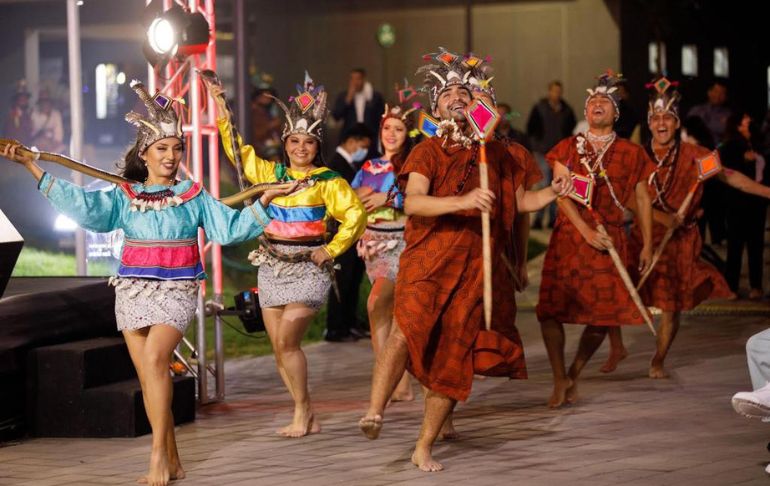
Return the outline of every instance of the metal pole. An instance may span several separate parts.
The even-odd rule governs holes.
[[[72,135],[71,139],[70,154],[73,159],[82,161],[83,135],[83,109],[82,98],[81,57],[79,10],[76,0],[67,0],[67,22],[68,44],[69,78]],[[76,266],[76,274],[84,277],[87,273],[85,232],[82,228],[78,228],[75,234]],[[76,171],[72,181],[79,185],[83,185],[83,175]]]
[[[238,124],[245,133],[249,133],[247,130],[249,123],[247,116],[247,101],[250,97],[247,91],[246,74],[246,20],[244,4],[244,0],[235,0],[233,21],[234,25],[235,50],[236,54],[235,59],[235,73],[236,89],[237,111]]]

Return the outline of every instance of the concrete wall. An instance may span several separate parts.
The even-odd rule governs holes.
[[[300,16],[293,12],[251,12],[249,57],[263,70],[273,74],[282,98],[294,93],[294,83],[301,81],[304,67],[334,95],[345,89],[349,69],[358,66],[366,68],[373,83],[390,100],[393,96],[392,85],[407,76],[413,84],[419,82],[413,75],[424,53],[434,51],[440,45],[456,52],[465,50],[465,9],[461,7],[386,10],[313,12]],[[499,100],[507,102],[523,115],[516,124],[523,126],[531,105],[545,93],[547,82],[560,78],[565,84],[566,97],[580,115],[586,88],[592,84],[595,77],[607,68],[618,69],[620,62],[620,33],[604,0],[576,0],[571,1],[536,1],[481,5],[473,8],[473,48],[476,53],[491,56],[495,67],[495,83]],[[396,30],[396,44],[388,50],[381,49],[375,39],[376,28],[383,22],[389,22]]]

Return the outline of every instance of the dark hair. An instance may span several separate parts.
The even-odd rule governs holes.
[[[146,180],[148,176],[148,172],[145,161],[140,158],[139,145],[139,139],[134,144],[128,151],[123,159],[123,164],[118,164],[120,175],[128,179],[139,182],[142,182]]]
[[[697,116],[689,116],[682,122],[681,126],[687,133],[690,136],[697,140],[698,144],[709,149],[714,149],[715,147],[713,138],[708,128],[703,120]]]
[[[557,87],[563,88],[561,81],[557,80],[553,80],[549,82],[548,87],[549,89],[554,86],[559,86]]]
[[[721,86],[726,89],[728,89],[728,85],[726,80],[724,79],[718,78],[714,80],[709,84],[708,90],[710,90],[716,86]]]
[[[359,67],[351,70],[351,73],[358,73],[362,75],[364,77],[366,77],[366,70],[363,68]]]
[[[511,106],[507,103],[498,103],[496,107],[501,108],[510,114],[512,111],[512,110]]]
[[[277,98],[277,92],[274,88],[270,87],[271,88],[254,88],[252,91],[250,101],[254,101],[260,96],[265,93]]]
[[[362,139],[373,139],[373,135],[371,131],[367,126],[362,123],[357,123],[350,127],[342,133],[340,144],[346,143],[349,139],[361,140]]]
[[[751,118],[751,116],[746,110],[737,110],[728,117],[725,124],[724,141],[735,140],[745,140],[745,137],[739,132],[739,128],[742,123],[743,118],[747,116]],[[750,139],[747,141],[754,144],[757,142],[757,127],[752,117],[749,127]]]

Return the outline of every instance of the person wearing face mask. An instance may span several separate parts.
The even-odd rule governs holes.
[[[44,172],[35,161],[18,152],[18,145],[8,145],[0,152],[1,156],[24,165],[38,181],[38,188],[56,209],[90,231],[105,232],[122,229],[125,237],[117,275],[109,280],[115,288],[115,311],[118,330],[122,332],[139,379],[145,407],[152,431],[152,451],[147,475],[138,481],[154,486],[162,486],[185,477],[175,440],[173,415],[171,411],[172,387],[169,369],[171,356],[195,314],[200,281],[205,275],[199,256],[198,238],[199,228],[204,228],[207,238],[222,244],[234,244],[258,237],[271,220],[264,208],[276,196],[289,194],[295,187],[285,190],[270,190],[263,194],[258,203],[237,212],[216,200],[197,182],[177,180],[177,172],[184,153],[183,137],[173,101],[159,94],[152,98],[142,84],[134,81],[131,86],[143,101],[149,113],[148,118],[131,111],[125,118],[138,128],[137,141],[124,157],[121,175],[131,181],[115,185],[104,191],[88,191],[67,181]]]
[[[340,298],[339,300],[334,292],[330,293],[328,301],[325,340],[332,342],[347,342],[354,341],[367,334],[365,325],[360,325],[357,321],[356,313],[358,305],[359,288],[364,274],[364,263],[358,255],[356,248],[354,245],[335,259],[335,264],[340,266],[336,274]],[[335,155],[326,163],[328,167],[341,175],[348,183],[352,183],[356,174],[366,159],[373,137],[369,129],[364,124],[356,124],[351,127],[343,134],[341,143],[336,149]],[[334,233],[337,229],[337,223],[331,220],[329,228],[330,233]]]
[[[436,135],[421,142],[411,151],[399,174],[399,182],[405,185],[404,211],[408,216],[404,236],[406,244],[400,258],[395,288],[394,327],[381,352],[374,369],[369,409],[358,425],[367,438],[376,440],[382,427],[385,406],[406,368],[427,389],[422,427],[411,460],[423,472],[439,471],[444,467],[432,457],[432,447],[458,400],[468,400],[474,373],[520,379],[527,377],[522,343],[511,316],[515,316],[514,282],[503,261],[503,253],[508,253],[514,213],[518,211],[533,211],[543,207],[571,189],[570,181],[561,179],[541,191],[525,191],[522,185],[524,176],[502,143],[493,140],[486,144],[490,189],[480,189],[478,144],[472,140],[472,128],[465,118],[465,111],[472,101],[470,80],[476,67],[485,61],[474,56],[460,56],[442,49],[423,58],[429,62],[417,72],[424,76],[433,116],[440,119]],[[481,211],[490,212],[493,300],[491,331],[484,327]]]
[[[329,270],[333,259],[345,253],[359,238],[365,229],[366,211],[347,181],[339,174],[324,166],[322,158],[323,124],[326,117],[326,92],[322,86],[316,86],[306,71],[304,85],[298,85],[298,94],[290,100],[290,109],[281,100],[275,100],[286,116],[282,135],[283,145],[283,162],[278,163],[265,160],[257,156],[253,146],[243,144],[241,140],[232,140],[232,127],[227,117],[218,118],[217,124],[227,158],[234,161],[233,142],[240,152],[245,177],[253,183],[302,180],[313,183],[309,187],[271,202],[266,211],[274,219],[265,229],[265,238],[260,241],[260,247],[248,256],[252,264],[258,267],[258,297],[266,329],[274,351],[278,371],[294,402],[294,413],[290,424],[276,431],[281,436],[295,438],[320,432],[320,425],[314,414],[308,388],[308,364],[300,343],[315,315],[327,300],[332,283]],[[209,83],[208,88],[216,101],[219,115],[227,113],[222,87]],[[340,224],[332,240],[327,240],[327,224],[332,218]]]

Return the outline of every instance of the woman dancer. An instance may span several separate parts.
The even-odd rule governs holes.
[[[200,260],[197,240],[198,228],[204,228],[208,238],[225,245],[256,238],[271,220],[263,208],[275,196],[288,193],[294,189],[265,191],[258,204],[240,211],[233,210],[211,197],[201,185],[189,180],[177,181],[177,172],[184,150],[181,128],[171,100],[161,95],[150,97],[142,84],[135,81],[132,86],[147,107],[149,118],[132,112],[125,118],[138,128],[137,141],[124,157],[122,176],[142,183],[116,185],[105,191],[89,191],[44,172],[33,158],[22,154],[17,144],[5,145],[0,155],[25,166],[39,182],[38,187],[56,209],[78,222],[81,227],[95,232],[124,231],[125,239],[117,276],[110,279],[116,294],[115,310],[118,329],[122,331],[140,382],[146,411],[152,430],[152,451],[147,475],[139,480],[154,486],[164,486],[171,480],[185,477],[176,445],[171,407],[173,389],[169,369],[171,354],[181,339],[196,310],[199,281],[205,277]]]
[[[281,100],[276,100],[287,116],[283,132],[283,163],[277,163],[264,160],[257,156],[252,146],[237,142],[246,178],[253,183],[305,180],[313,185],[286,197],[278,197],[269,204],[267,212],[274,219],[265,229],[265,238],[261,240],[262,246],[248,257],[258,268],[259,298],[266,329],[273,347],[278,370],[295,404],[292,423],[276,432],[287,437],[300,437],[320,431],[320,425],[314,416],[307,385],[307,362],[300,343],[313,317],[325,302],[332,282],[329,272],[333,259],[354,244],[364,231],[366,223],[365,209],[347,182],[336,173],[322,166],[321,145],[323,138],[323,124],[326,114],[326,92],[306,74],[304,86],[298,86],[298,95],[290,100],[291,110]],[[225,117],[218,120],[218,126],[227,157],[234,161],[231,122]],[[222,87],[209,83],[209,89],[217,103],[220,115],[227,113]],[[331,217],[340,222],[339,231],[329,243],[325,242],[326,220]]]

